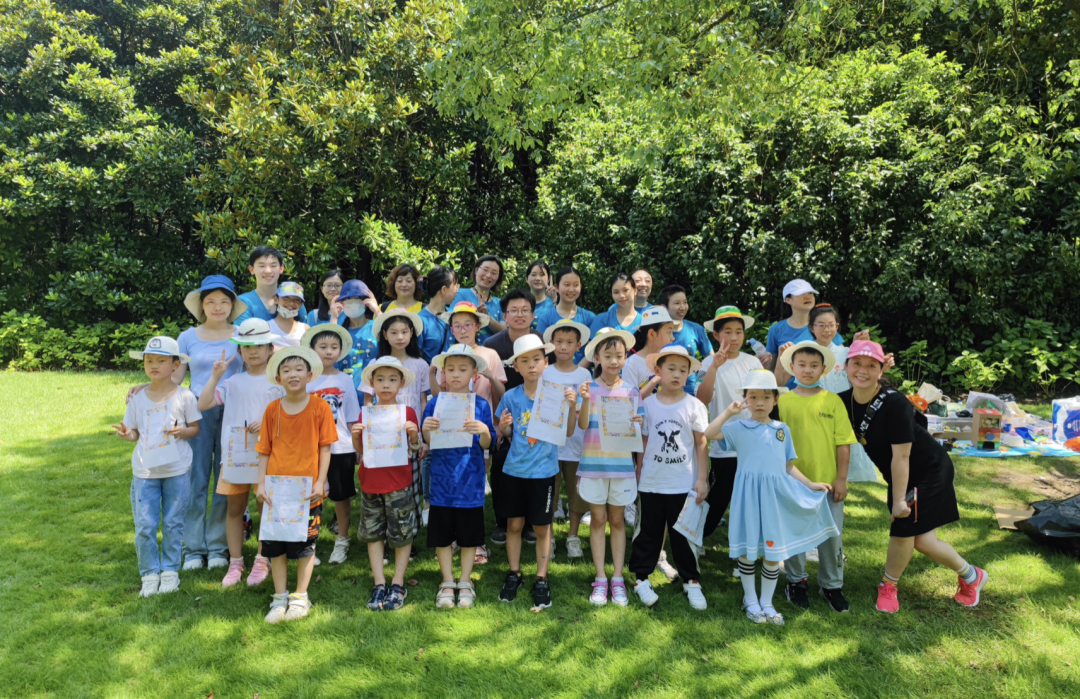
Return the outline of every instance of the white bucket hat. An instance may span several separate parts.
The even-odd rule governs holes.
[[[362,382],[368,386],[372,386],[372,378],[375,370],[381,367],[389,367],[397,370],[402,374],[404,381],[403,388],[411,385],[415,380],[415,373],[404,367],[402,363],[396,358],[391,356],[385,356],[377,359],[367,365],[363,370],[361,376]]]
[[[585,357],[590,362],[594,361],[594,357],[597,345],[605,340],[615,338],[620,338],[624,342],[628,355],[630,351],[634,347],[635,341],[633,334],[628,331],[609,328],[602,328],[596,332],[585,348]]]
[[[129,351],[129,357],[138,360],[142,360],[145,354],[149,354],[171,356],[175,356],[179,357],[181,362],[185,364],[190,362],[190,356],[180,353],[177,341],[173,338],[166,336],[155,336],[148,341],[143,351]]]
[[[544,342],[551,343],[555,331],[562,329],[574,329],[578,331],[579,335],[579,339],[582,344],[588,343],[591,335],[591,331],[589,327],[581,323],[568,319],[562,319],[549,326],[544,332],[543,338]]]
[[[322,360],[316,352],[309,347],[300,346],[283,348],[273,353],[267,365],[267,378],[273,383],[280,386],[278,378],[278,370],[282,362],[291,357],[300,357],[306,360],[309,365],[313,380],[321,376],[323,369]]]
[[[517,339],[514,343],[513,348],[514,354],[502,363],[507,366],[512,366],[516,359],[522,355],[537,350],[542,350],[545,355],[554,351],[555,347],[552,343],[547,343],[539,337],[531,333],[529,333]]]
[[[824,362],[824,369],[823,374],[831,371],[836,364],[835,356],[830,348],[819,345],[816,341],[810,340],[805,340],[791,346],[780,357],[781,365],[788,374],[794,375],[791,364],[795,353],[801,349],[807,349],[815,351],[822,355]]]
[[[663,348],[658,352],[651,354],[646,357],[646,362],[648,370],[655,375],[657,372],[656,362],[662,357],[667,356],[677,356],[685,358],[690,361],[690,373],[697,373],[701,367],[701,362],[690,355],[684,346],[676,344],[669,344]]]
[[[787,387],[778,387],[776,383],[775,375],[770,371],[763,369],[756,369],[748,372],[744,380],[742,388],[744,395],[747,390],[775,390],[781,393],[788,393]]]
[[[487,363],[483,358],[476,354],[472,348],[463,344],[454,344],[449,347],[446,352],[436,355],[432,360],[431,364],[437,368],[442,369],[446,358],[456,356],[466,356],[473,360],[479,373],[488,369]]]
[[[301,339],[301,345],[305,347],[311,347],[312,339],[317,335],[326,332],[330,332],[335,334],[339,337],[341,344],[341,350],[340,357],[344,358],[351,352],[353,345],[353,338],[346,328],[335,323],[323,323],[309,328],[304,334]]]
[[[372,329],[372,335],[378,343],[382,327],[393,318],[401,317],[407,318],[411,322],[415,336],[418,340],[423,333],[423,322],[419,315],[402,309],[392,309],[384,312],[374,319]]]
[[[642,320],[639,327],[644,327],[654,325],[659,325],[665,323],[674,322],[665,306],[651,306],[646,308],[642,312]]]
[[[273,333],[268,322],[258,318],[249,318],[240,325],[230,341],[238,345],[269,345],[282,338],[278,335]]]

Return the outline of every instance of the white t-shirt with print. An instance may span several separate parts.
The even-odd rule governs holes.
[[[648,369],[644,354],[633,354],[627,360],[621,373],[621,377],[626,383],[640,390],[654,376]]]
[[[681,400],[671,405],[661,404],[658,395],[648,396],[642,403],[645,413],[642,435],[649,438],[643,455],[641,477],[638,486],[639,492],[667,494],[686,494],[692,490],[698,475],[697,457],[694,446],[694,432],[704,432],[708,424],[708,415],[703,403],[688,393]]]
[[[413,372],[415,376],[414,382],[407,387],[400,389],[397,398],[397,403],[412,408],[420,420],[424,412],[422,408],[422,397],[430,392],[430,383],[429,364],[420,358],[408,357],[402,363],[405,368]],[[361,382],[360,392],[374,396],[374,390],[367,382]]]
[[[332,410],[339,439],[331,445],[331,454],[342,454],[355,453],[349,424],[360,420],[360,407],[352,376],[340,372],[332,375],[321,375],[307,385],[307,393],[318,395],[325,400]]]
[[[266,407],[274,400],[285,396],[285,392],[282,387],[271,382],[265,374],[253,375],[243,372],[234,375],[220,382],[215,389],[215,403],[224,406],[222,416],[221,445],[222,465],[229,454],[229,441],[232,427],[239,427],[256,423],[262,420]],[[259,436],[257,432],[250,434],[250,445],[253,449]]]
[[[714,419],[736,401],[742,401],[743,397],[742,387],[749,372],[756,369],[763,369],[762,363],[754,356],[746,353],[741,353],[734,359],[729,358],[716,372],[713,397],[709,404],[709,414]],[[735,451],[726,451],[720,447],[721,440],[711,440],[709,454],[710,458],[737,458]],[[702,369],[697,374],[700,389],[700,383],[704,378],[705,374],[719,355],[715,352],[703,361]],[[733,420],[751,419],[752,415],[749,410],[744,410],[728,419]]]
[[[542,378],[573,389],[576,393],[579,387],[584,383],[592,380],[591,372],[581,367],[577,367],[569,373],[558,370],[555,366],[551,365],[544,370]],[[565,444],[558,449],[558,459],[562,461],[580,462],[584,431],[577,425],[572,436],[568,437]],[[580,395],[577,402],[578,410],[582,406]]]
[[[189,473],[192,461],[192,450],[187,439],[173,438],[176,447],[178,458],[173,462],[150,468],[143,466],[144,454],[152,444],[163,444],[166,440],[163,428],[186,427],[201,420],[201,414],[197,407],[198,400],[190,390],[179,386],[175,393],[167,400],[159,403],[152,401],[144,390],[136,394],[127,405],[123,421],[126,428],[139,430],[139,437],[131,458],[134,477],[144,479],[161,479]]]

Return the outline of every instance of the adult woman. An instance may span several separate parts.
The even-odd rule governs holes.
[[[576,304],[583,290],[580,272],[570,265],[559,269],[556,273],[554,281],[556,292],[556,303],[546,307],[541,311],[538,306],[536,313],[535,328],[541,335],[552,325],[561,320],[572,320],[588,327],[591,326],[596,317],[594,313]],[[580,362],[584,357],[584,342],[583,347],[575,354],[575,362]]]
[[[421,311],[423,293],[420,289],[420,275],[416,268],[409,264],[401,264],[394,267],[387,278],[385,292],[388,299],[382,306],[382,310],[400,309],[417,314]]]
[[[550,267],[543,260],[535,260],[526,268],[526,278],[529,290],[535,301],[533,328],[536,329],[536,317],[542,310],[554,305],[552,299],[555,295],[555,289],[551,286]]]
[[[595,316],[590,326],[591,331],[594,338],[598,330],[606,327],[619,330],[625,330],[631,333],[635,332],[641,323],[641,312],[635,307],[636,291],[631,277],[623,273],[618,273],[611,283],[611,292],[614,303],[606,312]]]
[[[438,318],[454,300],[459,291],[458,277],[454,271],[444,266],[436,266],[420,282],[420,288],[429,298],[428,304],[418,313],[423,322],[424,328],[419,341],[424,360],[430,364],[432,358],[444,351],[454,342],[449,326]]]
[[[319,324],[334,322],[340,325],[345,325],[345,318],[342,312],[342,306],[337,298],[342,288],[344,281],[341,271],[337,269],[331,269],[324,274],[320,282],[318,307],[307,313],[303,321],[307,326],[312,327]]]
[[[630,273],[629,278],[634,289],[634,297],[633,304],[636,309],[640,311],[650,306],[649,299],[653,285],[653,279],[651,273],[644,268],[637,268]],[[608,310],[613,312],[618,304],[612,304]]]
[[[228,567],[229,558],[225,527],[228,505],[227,496],[214,492],[221,467],[221,423],[223,406],[219,405],[203,412],[198,435],[190,441],[193,456],[190,472],[190,499],[184,516],[183,570],[200,569],[205,563],[208,568]],[[214,362],[236,354],[236,345],[229,341],[235,333],[233,322],[247,307],[237,298],[233,282],[223,275],[212,275],[205,278],[199,288],[186,295],[184,305],[200,324],[182,332],[178,338],[180,352],[190,357],[189,363],[181,365],[173,376],[174,383],[181,386],[187,372],[191,372],[190,389],[198,398],[212,373]],[[234,360],[226,370],[222,380],[238,372],[242,363]],[[213,493],[208,517],[207,512],[207,492]]]
[[[499,288],[505,277],[505,273],[501,259],[493,255],[484,255],[478,259],[473,274],[475,285],[471,288],[459,288],[457,295],[453,300],[453,306],[462,301],[474,304],[478,311],[489,316],[489,322],[476,340],[481,344],[490,336],[505,329],[502,314],[500,299],[492,294]]]
[[[969,564],[947,543],[938,539],[936,528],[960,520],[953,483],[953,465],[947,452],[924,428],[916,423],[911,405],[903,395],[880,383],[886,358],[880,345],[869,341],[854,341],[848,352],[846,372],[852,388],[840,394],[858,439],[888,484],[887,504],[893,519],[884,576],[878,588],[877,610],[892,613],[899,609],[896,585],[915,550],[958,573],[959,589],[954,598],[960,605],[975,607],[988,577],[985,571]]]
[[[364,282],[354,279],[344,283],[337,300],[342,304],[342,316],[346,319],[344,326],[353,340],[351,351],[340,359],[335,365],[338,370],[351,373],[354,385],[359,390],[362,379],[362,373],[367,364],[378,357],[378,345],[373,333],[373,324],[366,315],[369,311],[376,317],[381,313],[372,293]]]
[[[661,290],[656,304],[665,307],[674,324],[673,335],[673,342],[686,348],[690,356],[702,361],[712,353],[713,349],[706,330],[702,325],[685,319],[689,309],[686,291],[681,285],[670,285]],[[691,373],[686,382],[684,390],[691,395],[695,395],[699,379],[697,373]]]

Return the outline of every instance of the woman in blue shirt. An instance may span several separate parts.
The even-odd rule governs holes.
[[[796,279],[785,285],[783,292],[784,304],[784,319],[775,323],[769,328],[765,350],[772,356],[765,358],[762,364],[771,369],[780,347],[788,343],[795,343],[814,339],[809,327],[809,314],[816,304],[816,291],[806,280]],[[839,332],[833,339],[833,344],[842,345],[844,341]]]
[[[447,349],[455,341],[448,325],[438,317],[446,311],[447,306],[453,303],[459,291],[458,277],[454,271],[444,266],[436,266],[420,282],[422,291],[428,296],[429,300],[419,314],[424,326],[419,342],[424,361],[430,364],[433,358]]]
[[[463,301],[475,305],[478,311],[489,316],[489,324],[481,330],[476,341],[481,344],[492,335],[505,330],[500,300],[492,294],[499,288],[505,277],[502,261],[494,255],[484,255],[478,259],[473,274],[475,284],[473,288],[460,288],[452,301],[451,306]]]
[[[534,316],[531,328],[536,331],[537,325],[537,317],[545,309],[555,305],[552,299],[555,295],[554,289],[551,285],[551,278],[550,269],[546,262],[539,260],[531,262],[526,271],[526,280],[531,294],[535,300]]]
[[[319,288],[319,294],[318,307],[307,313],[304,322],[310,327],[335,321],[338,325],[345,325],[348,319],[342,312],[342,307],[338,298],[343,286],[344,280],[341,271],[337,269],[331,269],[323,275]]]
[[[572,320],[590,328],[596,317],[594,313],[576,305],[583,291],[580,272],[570,265],[558,270],[555,276],[556,302],[543,308],[538,304],[535,315],[534,329],[542,335],[550,326],[563,319]],[[574,362],[579,364],[584,357],[584,342],[582,347],[575,355]]]
[[[636,289],[632,278],[624,273],[619,273],[613,280],[611,284],[611,292],[614,303],[612,308],[594,317],[590,327],[592,337],[595,337],[599,330],[606,328],[618,330],[623,330],[633,333],[637,330],[641,323],[643,313],[635,308]],[[588,369],[592,364],[586,358],[578,363]]]
[[[706,330],[702,325],[685,319],[689,309],[686,291],[681,285],[670,285],[661,290],[657,304],[666,308],[674,323],[673,342],[686,348],[690,356],[701,362],[712,353],[713,349]],[[685,392],[695,396],[699,378],[697,373],[691,373],[685,384]]]

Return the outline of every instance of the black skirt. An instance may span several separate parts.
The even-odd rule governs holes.
[[[953,482],[954,470],[951,459],[947,457],[936,461],[935,467],[922,472],[908,485],[908,489],[917,488],[917,511],[915,505],[911,506],[912,512],[908,517],[895,519],[891,522],[890,537],[912,537],[929,532],[943,526],[960,520]],[[886,506],[891,515],[893,499],[893,488],[889,484]]]

